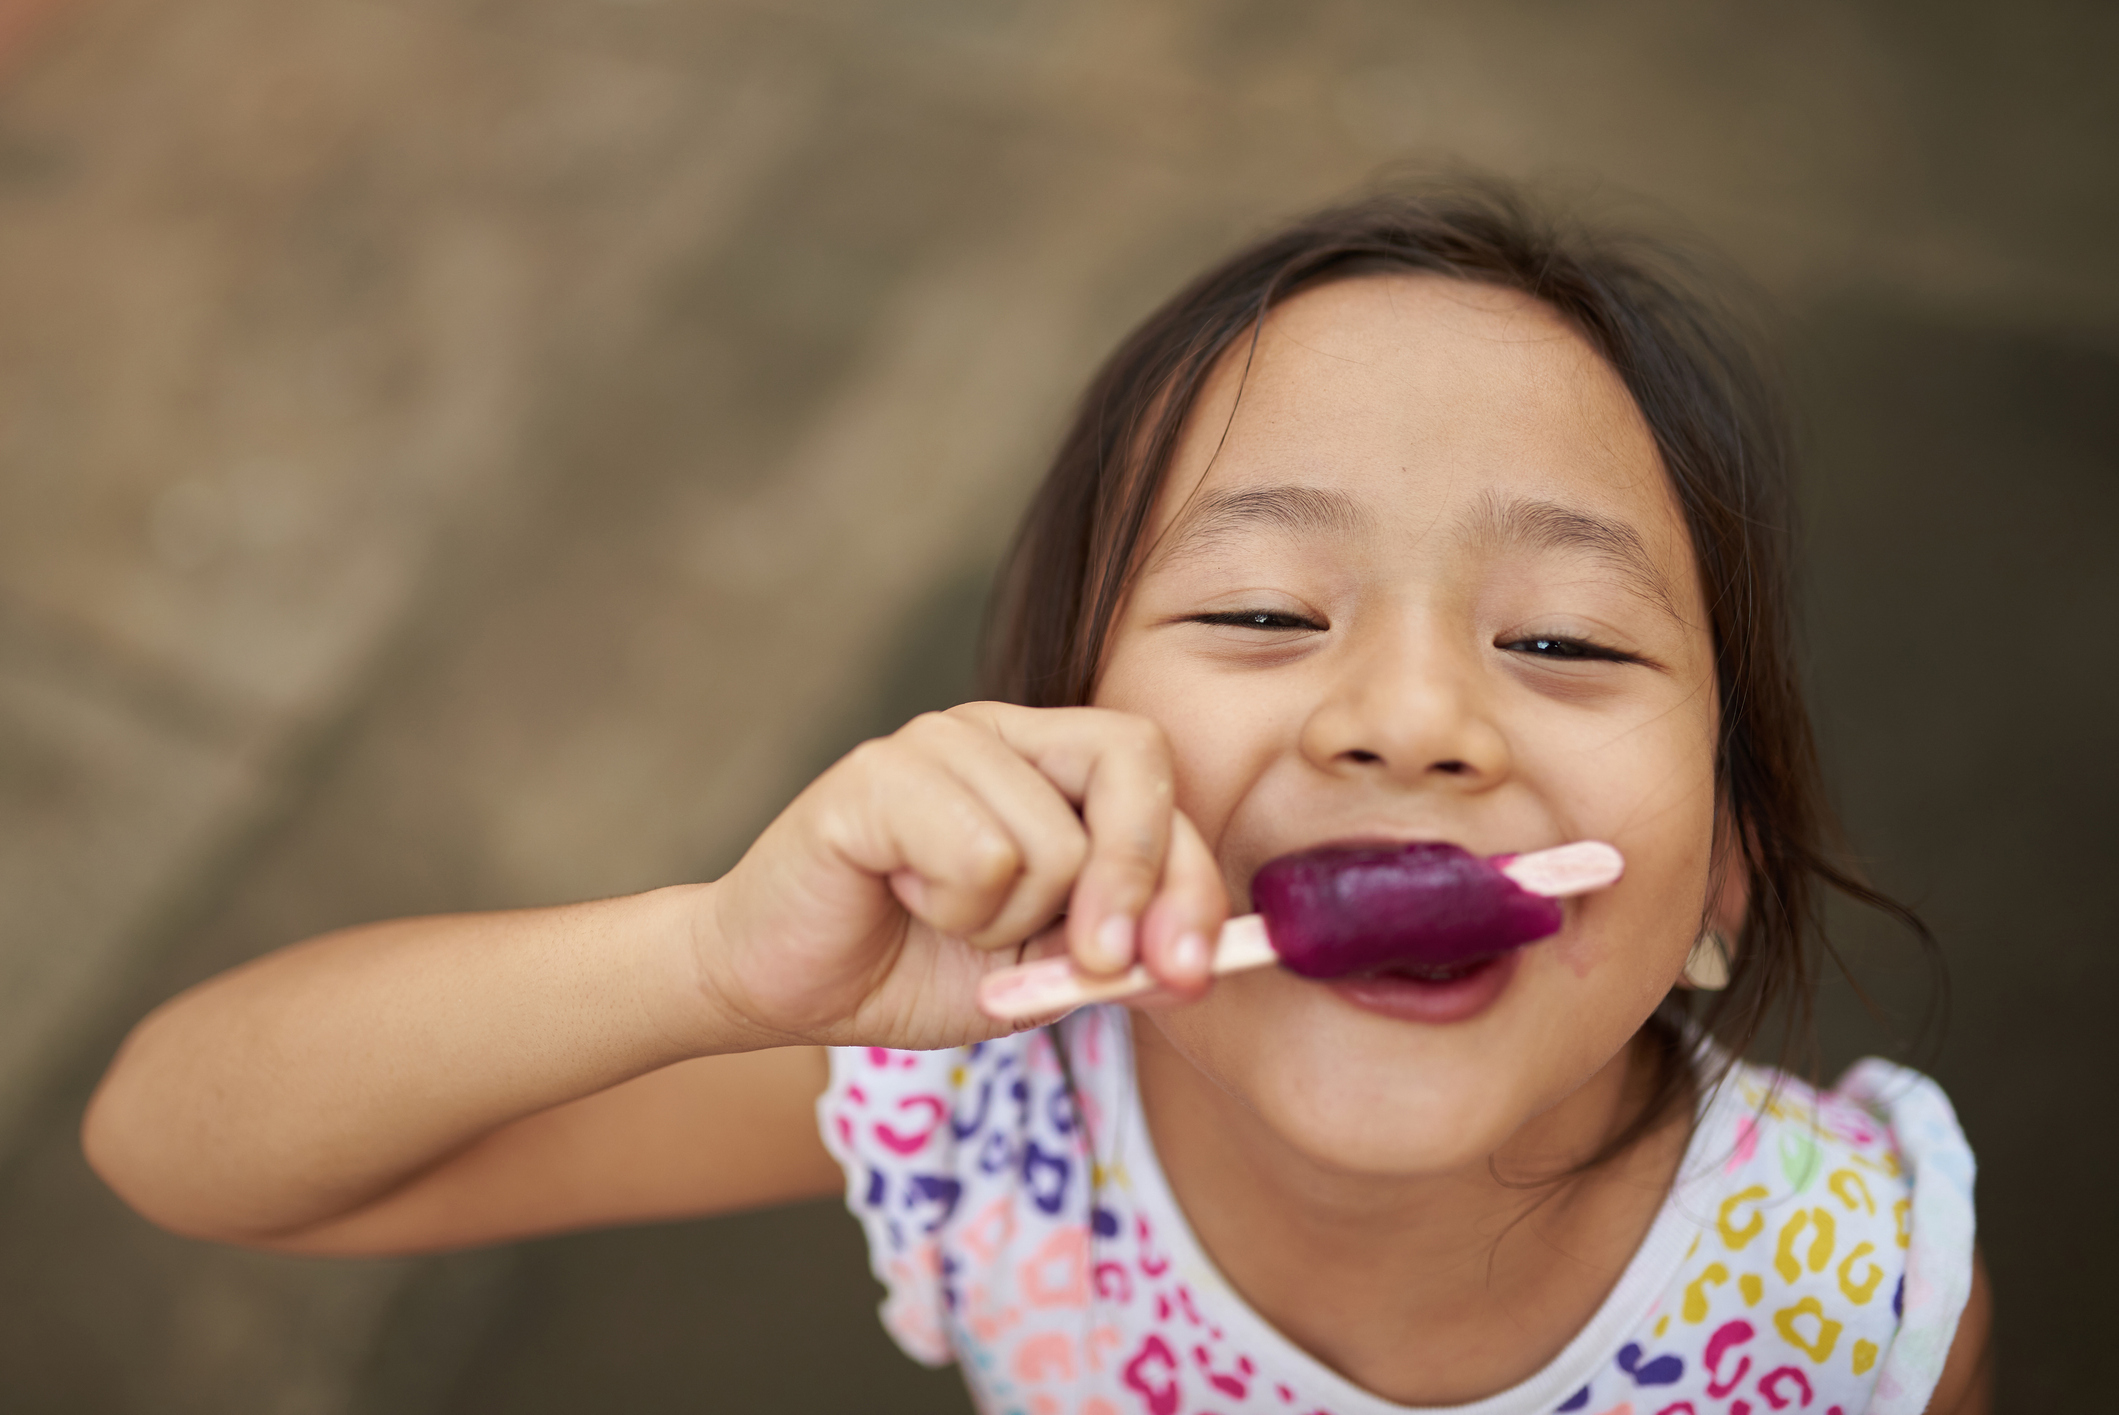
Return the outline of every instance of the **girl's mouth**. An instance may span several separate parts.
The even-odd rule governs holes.
[[[1324,984],[1344,1000],[1360,1009],[1404,1021],[1438,1025],[1468,1020],[1487,1010],[1504,992],[1518,965],[1520,949],[1480,959],[1437,965],[1394,965],[1386,969],[1351,976]]]
[[[1525,889],[1500,868],[1516,856],[1482,858],[1444,841],[1331,843],[1271,859],[1252,877],[1251,892],[1282,965],[1301,976],[1318,979],[1387,973],[1440,983],[1452,971],[1555,933],[1562,927],[1563,913],[1557,900]]]
[[[1450,964],[1424,966],[1408,964],[1378,970],[1377,977],[1401,977],[1412,981],[1428,983],[1443,983],[1456,981],[1486,966],[1492,958],[1471,960]]]

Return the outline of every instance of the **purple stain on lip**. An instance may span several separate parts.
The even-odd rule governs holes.
[[[1474,962],[1556,933],[1564,918],[1558,902],[1521,889],[1493,863],[1444,842],[1329,845],[1276,858],[1262,867],[1252,882],[1253,905],[1264,917],[1273,948],[1288,969],[1307,978],[1328,979],[1394,966],[1444,968]]]

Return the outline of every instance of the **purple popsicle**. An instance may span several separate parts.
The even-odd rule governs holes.
[[[1489,957],[1558,932],[1564,918],[1558,901],[1522,889],[1491,861],[1444,842],[1328,845],[1280,857],[1262,866],[1252,883],[1252,896],[1283,967],[1311,979],[1335,978],[1392,967],[1445,968]]]
[[[1212,970],[1216,976],[1279,964],[1316,979],[1373,970],[1449,971],[1557,932],[1563,917],[1556,900],[1608,888],[1624,873],[1624,859],[1609,843],[1582,840],[1521,854],[1481,858],[1439,843],[1333,845],[1292,854],[1267,863],[1253,881],[1253,898],[1262,912],[1226,920],[1215,943]],[[1063,953],[996,969],[978,983],[979,1006],[991,1018],[1018,1023],[1058,1015],[1087,1003],[1135,997],[1154,990],[1157,982],[1141,964],[1115,976],[1085,975]]]

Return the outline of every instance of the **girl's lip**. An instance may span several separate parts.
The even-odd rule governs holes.
[[[1322,983],[1354,1007],[1398,1020],[1439,1026],[1468,1020],[1487,1010],[1504,993],[1516,970],[1523,949],[1513,949],[1485,961],[1471,971],[1449,981],[1431,982],[1391,973],[1357,975]]]

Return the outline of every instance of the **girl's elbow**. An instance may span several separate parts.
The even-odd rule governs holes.
[[[138,1216],[171,1234],[185,1238],[250,1247],[272,1247],[276,1235],[248,1232],[228,1224],[198,1201],[200,1195],[186,1193],[185,1167],[158,1142],[148,1102],[137,1094],[120,1057],[94,1093],[83,1114],[79,1130],[81,1153],[89,1168],[110,1191]]]
[[[137,1213],[162,1227],[170,1226],[156,1216],[153,1179],[157,1167],[141,1153],[144,1147],[136,1125],[129,1123],[126,1089],[115,1065],[95,1091],[83,1115],[78,1139],[87,1165],[103,1184]]]
[[[307,1229],[300,1228],[283,1231],[246,1226],[212,1210],[212,1206],[182,1192],[181,1186],[169,1183],[170,1169],[145,1156],[120,1123],[107,1119],[108,1111],[92,1103],[84,1119],[79,1136],[84,1160],[103,1184],[138,1217],[171,1235],[190,1240],[271,1252],[304,1253],[319,1251],[307,1245]]]

